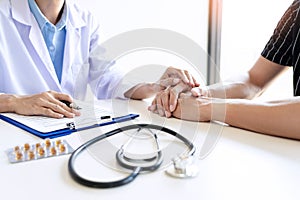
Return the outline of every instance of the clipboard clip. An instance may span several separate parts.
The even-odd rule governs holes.
[[[138,115],[140,114],[129,114],[119,117],[111,118],[111,121],[107,121],[99,124],[94,124],[83,127],[78,127],[76,128],[75,122],[70,122],[66,123],[67,129],[72,131],[72,132],[85,130],[93,128],[107,125],[115,123],[126,122],[124,121],[132,120],[140,116]],[[102,119],[110,118],[110,116],[104,116],[104,118]]]
[[[67,128],[69,128],[71,130],[75,130],[76,128],[75,123],[73,122],[68,122],[70,123],[66,123]]]

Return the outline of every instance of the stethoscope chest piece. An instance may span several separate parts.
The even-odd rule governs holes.
[[[167,169],[165,172],[166,172],[166,174],[172,177],[179,178],[192,178],[197,176],[199,171],[199,169],[195,163],[194,162],[194,157],[192,156],[183,156],[185,157],[180,157],[173,159],[173,164],[169,167]]]

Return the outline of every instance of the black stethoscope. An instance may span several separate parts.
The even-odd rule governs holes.
[[[133,181],[137,177],[139,173],[144,172],[150,172],[154,171],[159,168],[163,161],[161,149],[159,149],[157,138],[157,135],[150,130],[153,129],[161,131],[171,135],[182,141],[188,148],[188,152],[183,156],[186,158],[192,157],[195,152],[195,148],[192,142],[187,139],[178,133],[168,128],[152,124],[136,124],[134,125],[130,125],[115,129],[102,135],[96,137],[88,141],[82,145],[78,148],[72,153],[68,163],[68,169],[71,176],[75,181],[83,185],[95,188],[109,188],[121,186],[129,183]],[[122,145],[120,149],[116,153],[116,159],[118,164],[124,168],[133,171],[128,176],[122,179],[114,181],[108,182],[93,181],[82,177],[76,171],[74,167],[77,156],[84,151],[88,147],[104,139],[125,131],[132,130],[137,130],[138,133],[141,129],[146,129],[150,131],[152,136],[155,140],[157,149],[156,155],[150,157],[144,158],[133,158],[126,154],[124,150],[125,145]],[[179,169],[174,172],[186,172]]]

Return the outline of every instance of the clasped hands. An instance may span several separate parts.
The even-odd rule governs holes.
[[[158,81],[157,84],[161,86],[161,90],[157,92],[151,104],[148,108],[148,110],[161,116],[169,117],[173,116],[179,118],[196,121],[209,121],[208,117],[202,115],[200,120],[198,114],[196,110],[199,106],[200,100],[195,98],[201,96],[202,96],[201,103],[203,106],[207,105],[205,98],[207,95],[206,91],[201,89],[198,81],[187,70],[183,70],[171,67],[169,67]]]

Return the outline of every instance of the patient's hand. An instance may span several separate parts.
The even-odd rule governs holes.
[[[184,92],[190,91],[193,87],[197,87],[200,85],[199,83],[189,71],[176,68],[172,67],[169,67],[158,81],[162,87],[163,88],[159,91],[158,91],[152,103],[148,108],[149,110],[162,116],[171,117],[171,114],[175,109],[177,105],[177,101],[180,94]],[[163,84],[166,83],[170,83],[170,82],[174,84]]]
[[[211,107],[213,99],[204,97],[202,98],[198,98],[194,97],[189,93],[183,93],[178,100],[177,106],[172,115],[173,116],[177,118],[186,120],[195,121],[209,121],[211,120],[212,106]]]
[[[171,117],[172,113],[176,108],[179,95],[183,92],[191,91],[191,87],[185,83],[181,82],[174,86],[171,86],[157,93],[151,104],[148,108],[151,111],[160,115],[161,116]]]

